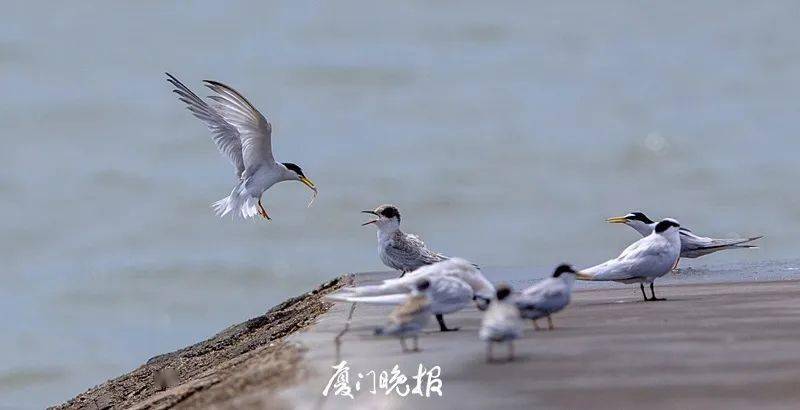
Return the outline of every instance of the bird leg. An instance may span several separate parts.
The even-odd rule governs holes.
[[[678,265],[680,260],[680,256],[679,255],[675,262],[672,268],[670,269],[673,270],[677,270]]]
[[[405,341],[405,339],[404,337],[400,337],[399,339],[401,346],[402,352],[404,353],[408,351]]]
[[[554,326],[550,315],[547,315],[548,326],[548,330],[553,330],[554,328]]]
[[[513,340],[509,340],[508,343],[508,354],[507,361],[511,362],[514,358],[514,349]]]
[[[538,324],[537,320],[535,319],[532,320],[534,328],[536,331],[540,331],[541,329]]]
[[[259,211],[259,215],[263,217],[264,219],[271,220],[271,219],[264,208],[261,201],[261,200],[260,196],[258,202]]]
[[[486,359],[487,363],[491,363],[493,360],[492,356],[493,346],[493,342],[489,341],[487,344]]]
[[[415,335],[413,339],[413,351],[415,352],[419,352],[420,350],[418,346],[418,335]]]
[[[435,316],[440,327],[440,331],[442,332],[455,331],[459,330],[459,328],[448,328],[444,322],[443,315],[441,314],[436,314]]]
[[[653,301],[663,301],[667,299],[663,298],[658,298],[655,296],[654,289],[654,282],[651,282],[650,285],[651,293],[652,297],[648,300]]]
[[[649,301],[649,299],[646,295],[644,286],[642,282],[640,282],[640,287],[644,300],[645,301]]]
[[[404,276],[407,272],[404,270],[402,270],[401,273],[400,278],[404,277]]]

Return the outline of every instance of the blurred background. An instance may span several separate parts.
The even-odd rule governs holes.
[[[55,404],[162,353],[194,343],[340,273],[384,269],[376,256],[375,228],[359,226],[367,219],[358,211],[389,202],[400,206],[405,231],[418,233],[435,249],[494,267],[529,267],[531,277],[564,260],[587,266],[613,256],[638,237],[632,229],[604,224],[604,218],[639,209],[654,218],[673,216],[699,233],[720,236],[767,234],[760,250],[719,253],[684,265],[697,267],[794,259],[800,218],[797,190],[800,83],[799,6],[796,2],[570,2],[366,2],[344,1],[226,2],[210,1],[148,2],[32,2],[5,4],[0,21],[0,139],[0,283],[0,406],[19,408]],[[316,206],[305,209],[310,193],[302,184],[278,184],[264,196],[273,221],[236,222],[215,217],[209,204],[227,195],[234,183],[233,169],[217,151],[206,128],[178,103],[162,72],[171,72],[203,96],[202,79],[222,80],[245,94],[272,122],[276,159],[300,164],[321,189]]]

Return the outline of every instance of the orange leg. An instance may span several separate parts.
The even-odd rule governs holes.
[[[272,220],[271,219],[264,208],[261,201],[261,199],[260,197],[258,202],[259,210],[259,215],[268,220]]]

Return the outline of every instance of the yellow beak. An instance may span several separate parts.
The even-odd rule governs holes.
[[[311,180],[304,176],[300,176],[299,179],[301,182],[311,189],[316,192],[317,190],[316,186],[315,185]]]
[[[616,217],[608,218],[606,221],[606,222],[611,223],[627,223],[628,221],[628,219],[627,218],[623,216],[624,217]]]

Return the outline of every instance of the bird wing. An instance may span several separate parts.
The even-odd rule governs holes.
[[[554,280],[553,278],[546,278],[542,280],[519,292],[524,295],[531,296],[536,295],[541,293],[549,287],[551,286]]]
[[[687,230],[688,231],[680,231],[681,245],[683,250],[691,251],[694,250],[714,248],[721,248],[739,245],[762,238],[764,236],[759,236],[748,238],[739,238],[719,239],[699,236]]]
[[[453,293],[456,293],[454,289],[469,287],[470,291],[475,290],[493,294],[495,289],[487,279],[468,262],[458,258],[453,258],[439,263],[423,266],[411,272],[400,278],[387,279],[378,284],[344,288],[326,298],[333,300],[349,300],[348,298],[397,294],[406,294],[410,293],[416,282],[423,278],[429,279],[434,287],[441,278],[451,278],[459,280],[459,282],[449,282]],[[469,276],[467,271],[474,272],[474,277]],[[445,283],[442,288],[449,288]],[[470,280],[476,284],[471,284]]]
[[[624,250],[618,258],[610,260],[590,268],[581,270],[580,279],[589,277],[593,280],[611,280],[616,281],[637,278],[647,278],[657,276],[667,272],[674,263],[678,255],[671,251],[669,242],[660,235],[650,235],[637,241]]]
[[[345,294],[334,294],[327,297],[330,300],[361,303],[377,305],[399,305],[405,303],[409,296],[405,293],[398,293],[394,294],[373,296],[352,296]]]
[[[166,79],[176,88],[172,91],[179,96],[179,100],[187,104],[187,109],[197,118],[204,122],[212,133],[214,141],[220,152],[227,156],[236,169],[237,177],[241,177],[245,167],[242,155],[242,146],[239,132],[236,127],[225,120],[222,115],[204,101],[170,73],[165,74],[170,78]]]
[[[415,278],[409,278],[406,277],[386,280],[380,284],[374,285],[367,285],[355,287],[348,287],[342,289],[338,292],[327,297],[334,299],[339,296],[344,297],[381,296],[379,295],[400,294],[406,294],[410,292],[414,283]]]
[[[469,284],[459,278],[451,276],[435,276],[431,282],[431,295],[434,303],[440,305],[452,306],[465,304],[472,300],[473,295],[473,291]]]
[[[271,144],[271,125],[259,111],[237,91],[227,85],[211,80],[204,80],[205,85],[218,94],[208,97],[216,102],[215,108],[227,122],[235,126],[239,133],[241,141],[243,162],[247,173],[253,172],[262,165],[274,163],[274,159]]]
[[[560,280],[551,279],[547,279],[532,287],[525,290],[514,299],[517,306],[521,309],[536,309],[548,311],[556,310],[564,307],[569,299],[569,290],[567,284]]]
[[[401,266],[407,266],[417,264],[428,265],[448,259],[448,257],[430,250],[420,238],[414,235],[404,234],[399,231],[386,248],[385,252],[387,257],[396,262]]]
[[[624,249],[621,253],[617,258],[621,260],[631,258],[636,258],[640,255],[649,251],[653,243],[657,241],[657,236],[649,235],[636,241]]]

